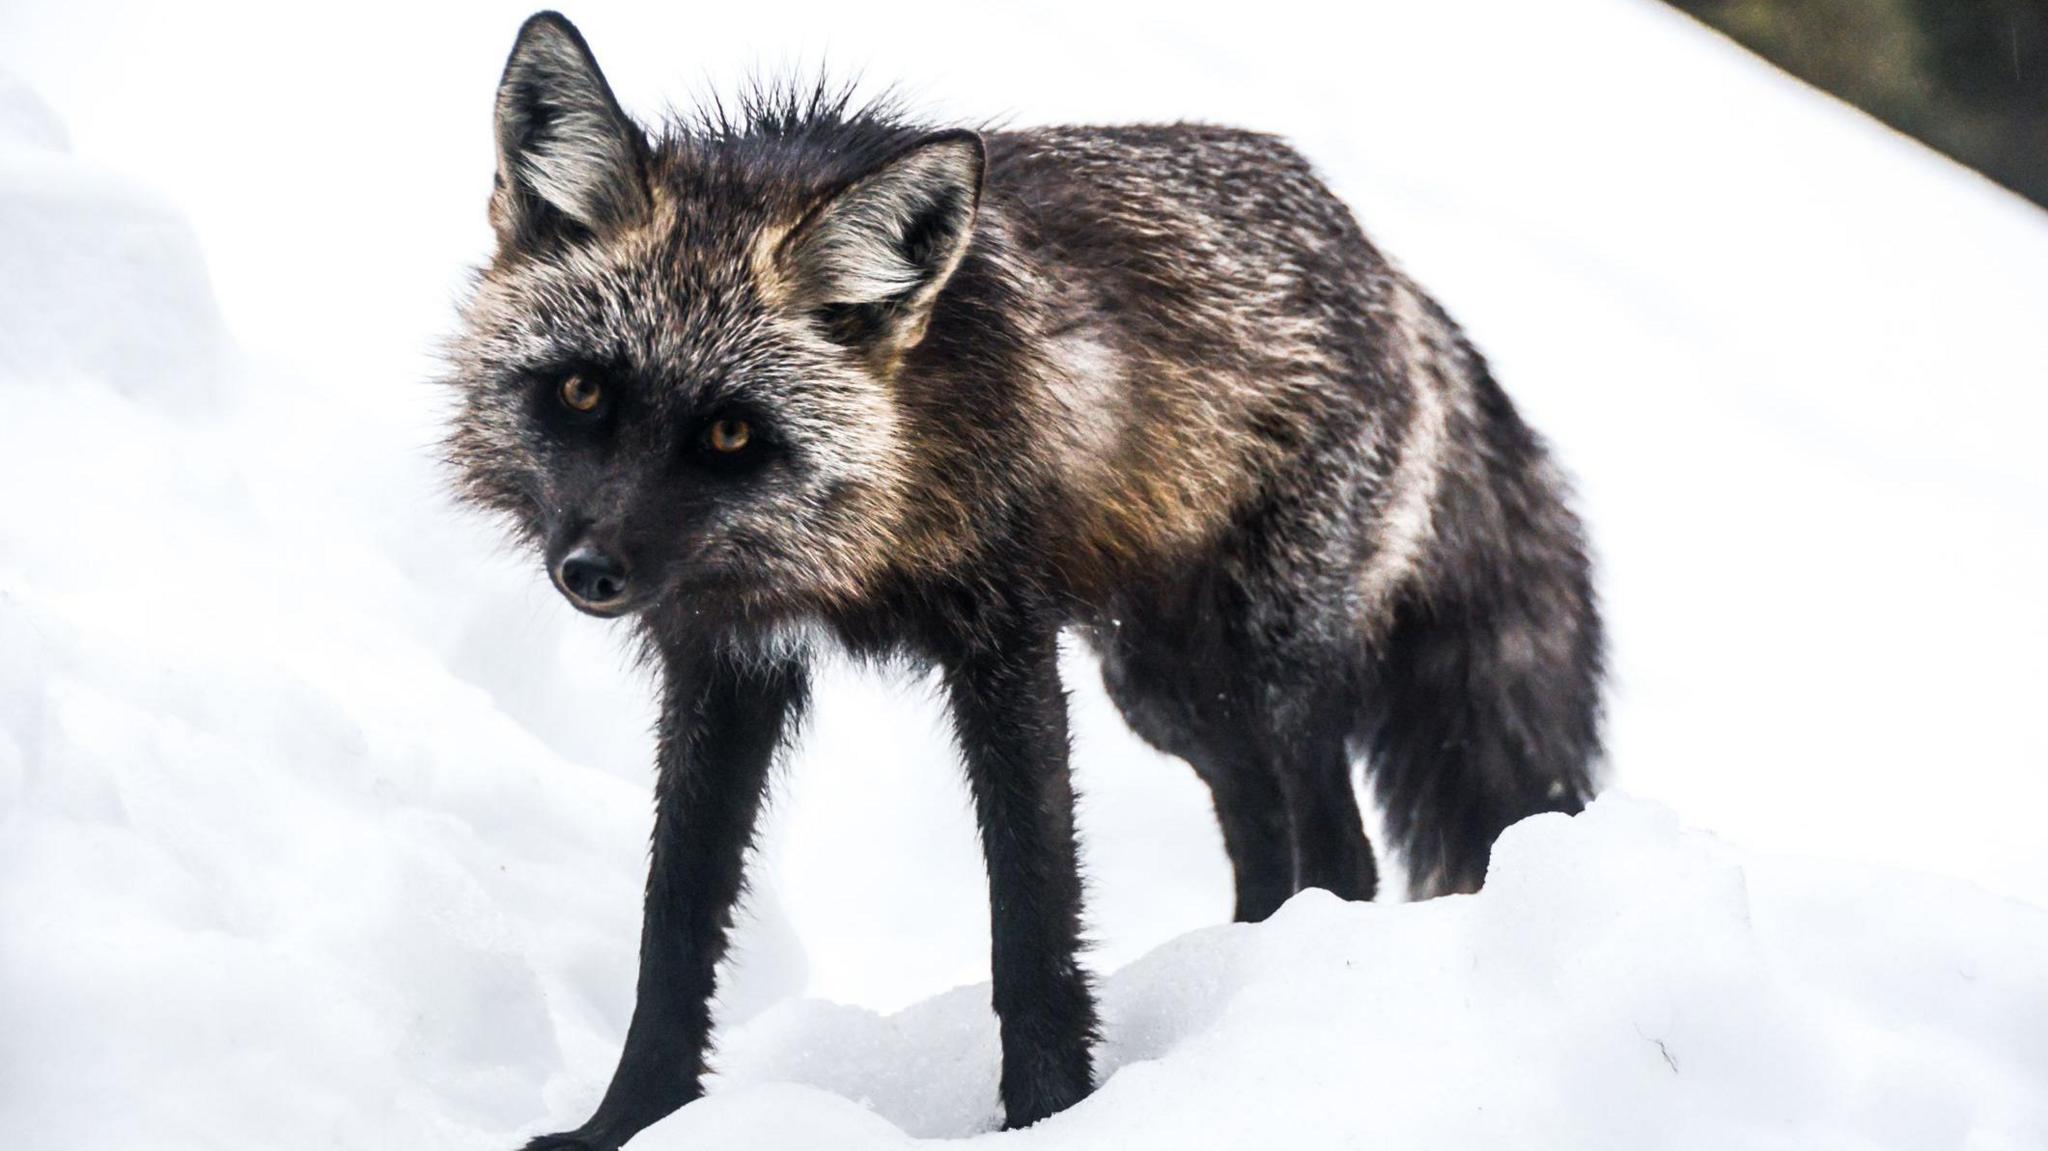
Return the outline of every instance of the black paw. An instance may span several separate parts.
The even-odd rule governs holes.
[[[1064,1110],[1086,1097],[1092,1090],[1087,1063],[1083,1062],[1077,1067],[1068,1069],[1066,1074],[1050,1076],[1028,1085],[1012,1084],[1005,1092],[1005,1130],[1015,1130],[1027,1127]]]

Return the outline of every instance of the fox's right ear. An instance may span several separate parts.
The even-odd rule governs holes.
[[[597,234],[642,220],[650,207],[646,168],[649,146],[645,134],[623,112],[581,34],[561,14],[546,10],[528,19],[520,30],[496,94],[497,175],[489,213],[503,251],[581,230]]]

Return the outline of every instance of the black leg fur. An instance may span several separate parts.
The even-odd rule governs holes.
[[[1268,917],[1296,890],[1293,834],[1281,788],[1271,768],[1259,754],[1240,745],[1222,749],[1192,745],[1181,754],[1209,786],[1227,854],[1232,863],[1235,893],[1233,919],[1238,922],[1258,922]]]
[[[1008,1128],[1024,1127],[1080,1101],[1091,1089],[1095,1010],[1086,975],[1079,963],[1081,899],[1069,772],[1066,700],[1057,669],[1057,621],[1000,610],[975,622],[973,638],[960,642],[944,661],[950,703],[974,798],[991,888],[993,1002],[1000,1021],[1002,1056],[1001,1093]]]
[[[725,950],[731,910],[743,886],[743,864],[775,750],[804,710],[807,672],[797,661],[742,663],[701,653],[666,655],[653,847],[645,904],[636,1005],[618,1068],[595,1115],[574,1132],[536,1138],[527,1150],[569,1148],[609,1151],[700,1094],[716,963]]]
[[[1234,570],[1207,569],[1165,586],[1150,587],[1119,600],[1115,626],[1090,628],[1088,636],[1102,658],[1105,687],[1134,731],[1156,747],[1186,760],[1209,785],[1236,879],[1236,920],[1262,920],[1297,890],[1316,885],[1348,899],[1372,899],[1377,887],[1377,867],[1352,790],[1353,763],[1347,748],[1357,725],[1357,667],[1364,657],[1363,641],[1330,653],[1323,637],[1347,635],[1348,627],[1302,627],[1300,621],[1315,617],[1317,603],[1300,603],[1293,586],[1233,564]],[[1296,625],[1273,626],[1276,617]]]
[[[1268,749],[1261,745],[1250,717],[1253,708],[1238,674],[1242,662],[1218,622],[1212,581],[1201,580],[1126,600],[1115,626],[1091,628],[1087,634],[1101,659],[1105,689],[1133,731],[1157,749],[1186,761],[1208,785],[1234,877],[1234,921],[1253,922],[1265,919],[1295,892],[1295,840],[1287,804]]]
[[[1273,738],[1276,777],[1280,778],[1295,839],[1294,889],[1318,887],[1349,900],[1371,900],[1377,891],[1377,867],[1352,787],[1352,762],[1346,747],[1346,731],[1333,718],[1320,721],[1304,734],[1276,731]]]

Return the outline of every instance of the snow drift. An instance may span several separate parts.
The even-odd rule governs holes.
[[[1104,1086],[1089,1100],[1024,1132],[990,1137],[1023,1148],[1671,1147],[1676,1148],[2029,1148],[2048,1138],[2048,1032],[2048,916],[1949,881],[1737,854],[1649,804],[1602,799],[1580,817],[1536,816],[1505,834],[1483,892],[1410,906],[1353,906],[1311,890],[1266,923],[1199,930],[1163,946],[1105,981]],[[918,1137],[962,1136],[989,1126],[996,1071],[985,987],[976,986],[886,1017],[827,1004],[796,1002],[768,1010],[729,1038],[717,1093],[645,1134],[647,1147],[906,1148]]]
[[[1414,906],[1345,906],[1308,894],[1259,928],[1225,927],[1229,882],[1198,782],[1133,743],[1076,660],[1076,760],[1107,1026],[1099,1094],[1032,1131],[998,1135],[982,884],[968,816],[930,700],[833,669],[756,863],[757,893],[723,989],[716,1089],[635,1146],[880,1147],[942,1137],[1062,1146],[2037,1147],[2048,1143],[2048,929],[2033,905],[1869,861],[1911,861],[2042,903],[2042,730],[2025,716],[2048,688],[2038,320],[2048,303],[2048,226],[2038,214],[1642,4],[1587,0],[1539,6],[1471,2],[1370,8],[1360,26],[1305,39],[1282,19],[1159,41],[1136,16],[1090,12],[1104,36],[1075,41],[1077,13],[1001,32],[1011,52],[967,62],[934,39],[848,22],[840,7],[603,14],[584,22],[630,98],[808,19],[871,47],[879,76],[941,75],[998,108],[1042,92],[1034,119],[1198,115],[1294,131],[1377,235],[1461,316],[1584,483],[1616,626],[1615,777],[1735,841],[1866,860],[1826,863],[1728,846],[1632,800],[1512,829],[1484,894]],[[253,52],[199,76],[185,53],[222,15],[206,6],[104,21],[88,54],[43,33],[28,7],[0,13],[0,58],[61,100],[72,130],[20,84],[0,83],[0,1137],[113,1148],[493,1147],[579,1120],[601,1091],[627,1020],[646,829],[646,695],[612,643],[437,497],[420,345],[445,322],[450,270],[482,250],[488,90],[518,12],[410,19],[396,48],[356,18],[315,51]],[[404,185],[333,179],[335,155],[396,157]],[[395,61],[373,93],[338,82],[333,69],[362,58]],[[247,119],[270,126],[262,176],[250,162]],[[238,68],[275,81],[256,105]]]

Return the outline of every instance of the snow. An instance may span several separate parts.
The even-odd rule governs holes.
[[[1021,1147],[1270,1147],[1282,1133],[1286,1147],[2028,1147],[2048,1136],[2048,980],[2039,969],[2048,918],[1959,883],[1739,855],[1648,803],[1607,799],[1576,820],[1545,815],[1510,829],[1484,892],[1415,906],[1351,906],[1317,891],[1298,896],[1265,925],[1210,927],[1165,945],[1105,982],[1105,1085],[1093,1098],[1004,1144]],[[786,1003],[745,1025],[728,1042],[723,1090],[651,1131],[650,1145],[887,1148],[978,1131],[994,1081],[993,1034],[977,987],[887,1017],[817,1002]],[[1889,880],[1889,908],[1872,918],[1871,880]]]
[[[722,1000],[721,1074],[713,1092],[634,1146],[878,1147],[967,1135],[1035,1146],[2024,1147],[2048,1145],[2048,853],[2040,834],[2048,740],[2033,717],[2048,691],[2048,456],[2033,442],[2047,403],[2048,218],[1647,2],[1459,0],[1331,13],[1051,6],[1023,18],[929,3],[873,14],[806,0],[770,6],[613,5],[573,11],[633,109],[821,53],[953,112],[1040,121],[1196,117],[1282,129],[1299,140],[1378,237],[1463,319],[1581,482],[1614,626],[1613,799],[1511,829],[1483,894],[1414,905],[1344,906],[1310,892],[1259,928],[1227,927],[1228,877],[1200,784],[1129,737],[1075,655],[1076,764],[1107,1029],[1098,1094],[1032,1131],[996,1136],[985,897],[972,826],[930,688],[829,670],[808,736],[780,783]],[[627,1019],[647,822],[648,700],[618,644],[441,497],[430,449],[444,401],[422,383],[463,267],[485,250],[489,91],[523,8],[90,3],[0,8],[0,711],[0,1135],[103,1147],[494,1146],[580,1119],[602,1089]]]

